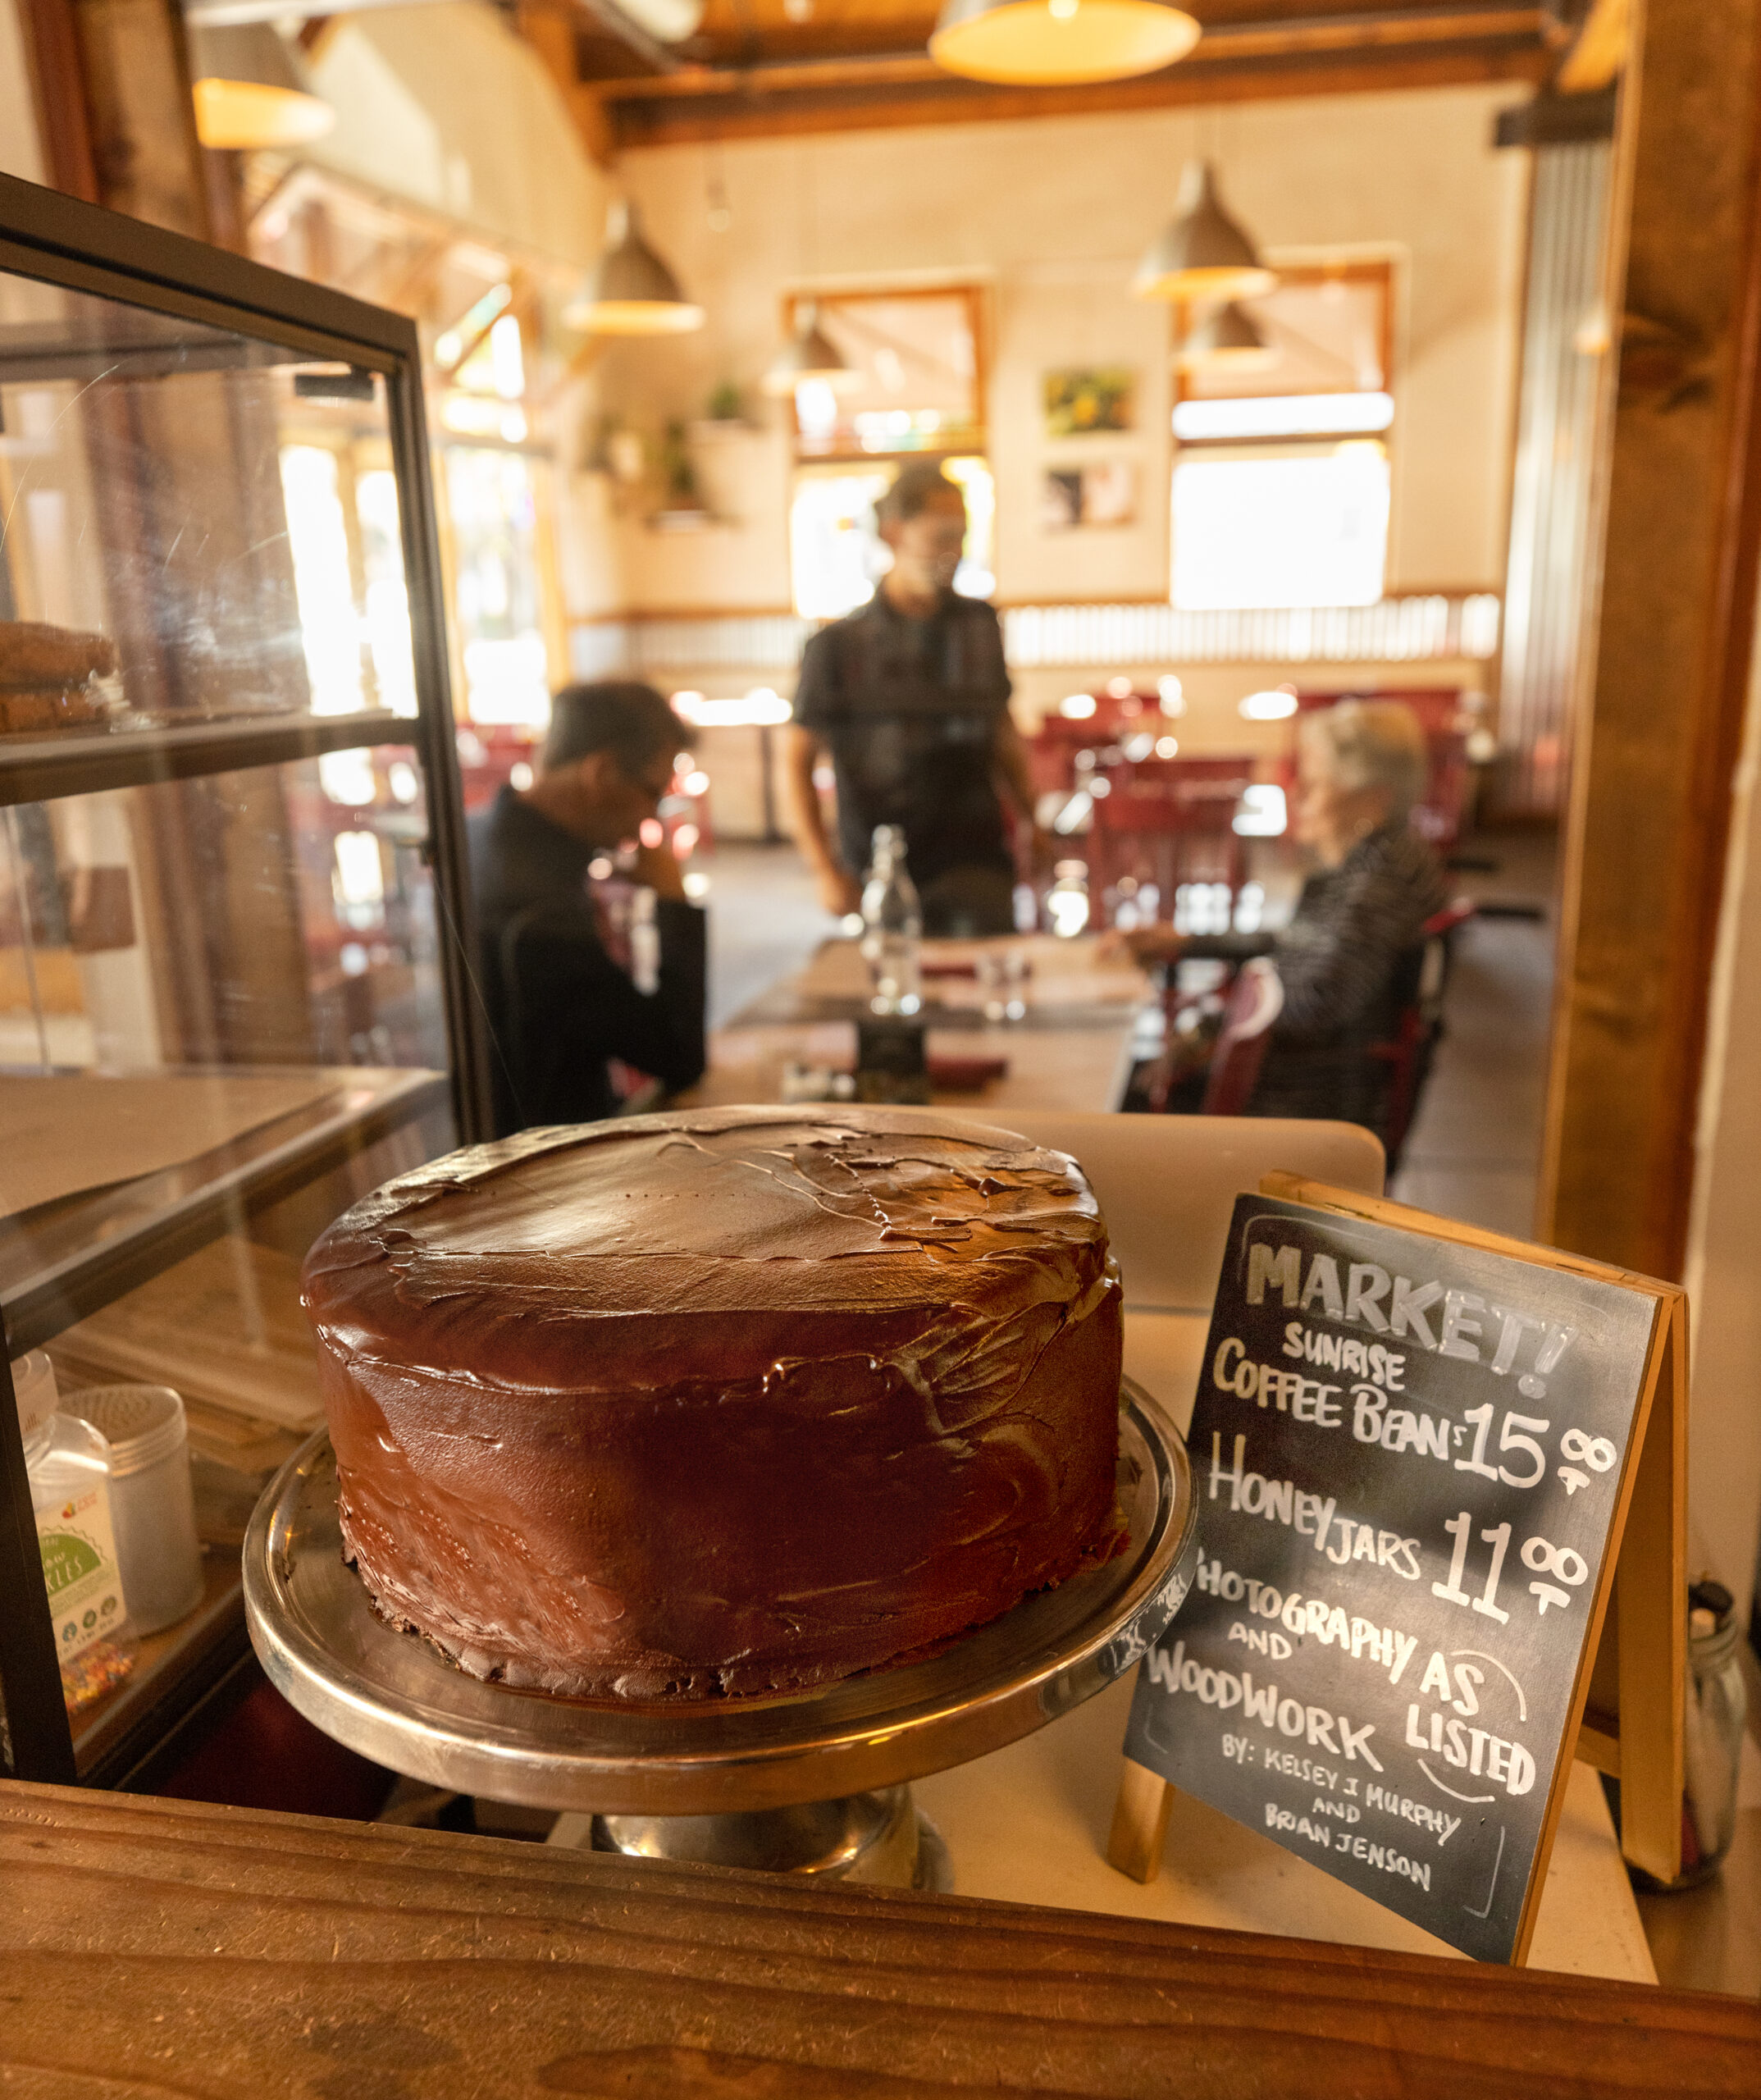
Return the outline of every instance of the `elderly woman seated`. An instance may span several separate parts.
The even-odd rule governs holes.
[[[1293,918],[1278,934],[1185,938],[1163,924],[1120,936],[1139,961],[1271,955],[1281,979],[1284,1000],[1248,1112],[1261,1116],[1339,1118],[1383,1130],[1388,1067],[1371,1051],[1392,1032],[1402,992],[1403,969],[1420,943],[1423,925],[1446,902],[1441,868],[1430,847],[1408,826],[1409,814],[1426,787],[1428,760],[1423,732],[1411,710],[1394,701],[1348,701],[1303,717],[1298,733],[1298,779],[1293,829],[1319,865],[1306,881]]]

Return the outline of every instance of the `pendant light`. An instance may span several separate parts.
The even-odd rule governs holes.
[[[608,218],[608,245],[589,275],[578,299],[563,311],[566,325],[593,334],[636,336],[690,332],[705,325],[705,308],[688,300],[673,272],[642,237],[635,207],[624,199],[614,203]]]
[[[1275,288],[1277,274],[1265,266],[1248,233],[1226,212],[1218,196],[1214,167],[1207,160],[1188,163],[1176,202],[1176,215],[1145,252],[1130,288],[1137,297],[1170,300],[1233,300],[1261,295]]]
[[[1212,311],[1185,334],[1176,360],[1183,371],[1209,370],[1234,373],[1262,370],[1277,363],[1279,354],[1245,308],[1232,301]]]
[[[1125,78],[1157,71],[1186,56],[1202,34],[1199,22],[1169,0],[946,0],[928,48],[936,62],[951,72],[990,82],[1010,84],[1074,84]]]
[[[863,375],[851,367],[820,326],[817,302],[805,300],[797,308],[795,331],[765,371],[760,383],[763,392],[773,397],[789,397],[805,382],[818,381],[840,391],[857,388],[864,384]]]
[[[313,92],[303,66],[280,34],[266,22],[220,26],[189,25],[188,32],[197,134],[203,147],[219,149],[276,148],[308,144],[331,130],[336,121],[336,111]]]

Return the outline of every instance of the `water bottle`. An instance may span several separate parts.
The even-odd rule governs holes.
[[[871,862],[862,896],[861,911],[865,929],[860,950],[869,970],[872,988],[869,1009],[877,1015],[914,1015],[921,1006],[920,976],[921,912],[918,895],[906,865],[905,835],[901,827],[882,824],[873,831]]]
[[[1082,934],[1089,924],[1090,911],[1087,864],[1080,861],[1070,860],[1056,862],[1054,870],[1055,879],[1046,900],[1046,915],[1051,933],[1058,937],[1069,939]]]

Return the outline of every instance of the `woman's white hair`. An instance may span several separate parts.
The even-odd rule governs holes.
[[[1313,760],[1325,767],[1342,788],[1351,790],[1375,787],[1385,788],[1390,800],[1389,819],[1403,822],[1425,792],[1429,774],[1429,755],[1424,732],[1413,710],[1397,701],[1348,699],[1303,716],[1298,736]]]

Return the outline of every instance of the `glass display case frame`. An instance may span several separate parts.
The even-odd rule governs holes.
[[[418,851],[434,887],[448,1071],[363,1070],[330,1100],[208,1150],[198,1159],[97,1191],[57,1217],[54,1233],[31,1247],[28,1273],[0,1274],[0,1365],[21,1356],[153,1279],[271,1204],[286,1200],[428,1111],[448,1108],[458,1143],[489,1134],[485,1038],[468,979],[472,924],[417,329],[407,317],[62,194],[0,175],[0,273],[144,311],[170,356],[187,358],[217,328],[312,362],[377,376],[382,385],[397,494],[417,709],[414,717],[380,707],[160,723],[128,730],[69,728],[0,737],[0,807],[274,766],[336,751],[405,746],[419,768],[427,829]],[[76,1756],[39,1560],[30,1490],[9,1370],[0,1409],[0,1682],[14,1778],[52,1783],[137,1785],[191,1743],[230,1684],[253,1671],[235,1586],[206,1602],[174,1668],[157,1672],[94,1756]],[[89,348],[46,337],[39,344],[0,343],[0,381],[75,379],[94,361]],[[191,344],[177,344],[176,323],[194,323]]]

